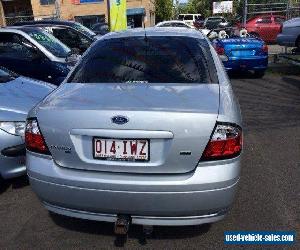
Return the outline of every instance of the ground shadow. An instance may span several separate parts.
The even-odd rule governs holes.
[[[293,86],[294,87],[298,88],[300,91],[300,80],[294,79],[295,78],[286,77],[282,77],[282,80],[286,83]]]
[[[3,180],[1,177],[0,182],[0,194],[5,192],[9,187],[12,187],[12,189],[19,189],[25,187],[29,185],[29,181],[27,176],[24,176],[20,177],[8,180]]]
[[[208,232],[210,228],[210,224],[205,224],[197,226],[173,227],[154,227],[153,233],[150,235],[145,235],[143,231],[143,227],[138,225],[131,225],[129,232],[127,236],[116,236],[114,243],[116,247],[123,247],[125,244],[128,238],[133,239],[137,239],[140,245],[147,245],[147,239],[175,239],[192,238],[204,234]],[[67,217],[55,214],[50,212],[49,214],[54,223],[59,226],[65,228],[69,230],[91,234],[101,235],[114,236],[114,227],[113,223],[84,220],[80,219]]]
[[[228,75],[230,79],[257,79],[257,78],[253,72],[249,71],[232,71],[228,72]]]

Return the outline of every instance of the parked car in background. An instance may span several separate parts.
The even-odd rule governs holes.
[[[200,14],[179,14],[178,19],[182,21],[183,21],[191,26],[193,26],[195,21],[202,17],[202,15]]]
[[[72,21],[58,20],[39,20],[37,21],[31,21],[17,22],[13,25],[15,26],[32,25],[42,24],[55,25],[57,25],[68,26],[72,28],[73,28],[89,37],[91,39],[93,39],[96,35],[94,32],[81,24],[77,22]]]
[[[282,25],[281,29],[281,33],[278,34],[277,38],[277,42],[279,45],[291,47],[298,47],[296,48],[300,49],[300,18],[295,18],[284,22]]]
[[[253,71],[255,77],[259,78],[263,77],[268,65],[268,48],[264,41],[259,38],[255,37],[250,37],[245,33],[241,32],[242,36],[241,37],[234,34],[234,31],[229,27],[226,32],[233,35],[227,35],[224,32],[223,38],[220,33],[225,31],[220,31],[219,29],[219,38],[213,40],[212,42],[213,46],[223,62],[225,69],[230,72],[235,71]]]
[[[91,27],[91,28],[93,32],[97,35],[103,36],[104,35],[108,33],[109,33],[109,25],[106,23],[97,23],[95,24]]]
[[[185,22],[184,21],[174,20],[170,20],[172,21],[167,21],[161,22],[155,25],[157,26],[154,27],[174,27],[189,28],[193,28],[195,27],[191,26]]]
[[[277,35],[280,33],[281,25],[286,19],[284,16],[276,15],[261,15],[252,18],[247,21],[245,28],[247,29],[248,33],[254,36],[260,37],[263,40],[268,43],[272,43],[276,42]]]
[[[32,188],[48,210],[63,215],[101,221],[116,222],[117,228],[126,233],[126,227],[129,223],[147,225],[192,225],[215,222],[224,218],[232,203],[239,179],[242,147],[242,130],[240,110],[226,73],[210,43],[201,33],[193,29],[146,28],[108,34],[94,43],[65,82],[29,113],[26,127],[27,169]]]
[[[205,18],[201,16],[200,16],[196,18],[193,24],[193,25],[196,29],[200,29],[204,28],[204,26]]]
[[[47,83],[35,81],[28,78],[24,78],[1,67],[0,68],[0,178],[6,179],[20,176],[26,174],[25,157],[25,143],[24,139],[25,123],[28,112],[32,108],[48,94],[55,89],[55,86]]]
[[[209,17],[205,19],[204,24],[204,28],[210,30],[218,28],[220,25],[224,27],[228,26],[229,24],[225,18],[220,16],[211,16],[213,17]]]
[[[38,21],[36,24],[26,25],[21,26],[24,27],[37,27],[41,28],[51,34],[71,49],[74,50],[78,51],[79,54],[83,54],[90,46],[96,39],[96,37],[91,38],[91,37],[80,31],[71,26],[64,25],[60,24],[40,24]]]
[[[6,67],[8,69],[21,75],[59,85],[67,75],[71,67],[66,61],[70,55],[71,51],[70,49],[53,36],[40,28],[32,27],[21,27],[19,28],[16,27],[12,28],[0,28],[0,66]]]

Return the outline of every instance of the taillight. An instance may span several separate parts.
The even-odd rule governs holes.
[[[237,157],[241,153],[242,149],[243,140],[242,133],[242,129],[238,126],[233,124],[221,123],[217,123],[210,139],[205,149],[201,158],[202,161],[227,159]]]
[[[219,46],[215,46],[215,49],[218,55],[224,55],[225,53],[225,49],[224,48]]]
[[[49,149],[48,148],[46,144],[43,136],[39,128],[38,122],[36,118],[32,118],[27,120],[25,131],[25,139],[26,149],[33,152],[50,155]]]
[[[283,24],[280,25],[279,33],[282,33],[283,29]]]
[[[268,46],[265,44],[264,44],[261,49],[264,53],[268,53]]]

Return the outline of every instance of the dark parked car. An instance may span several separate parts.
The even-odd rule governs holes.
[[[85,27],[78,23],[75,23],[77,26],[74,25],[74,22],[60,21],[44,22],[46,21],[37,21],[35,22],[28,22],[16,23],[20,26],[24,26],[39,27],[44,29],[70,48],[74,50],[78,51],[79,54],[83,54],[90,46],[96,39],[94,32],[92,35],[90,30],[84,31]],[[82,26],[84,28],[78,28],[78,25]]]
[[[0,66],[6,67],[8,69],[21,75],[48,82],[58,85],[61,83],[68,73],[70,69],[70,65],[68,65],[66,61],[69,57],[71,50],[52,35],[39,28],[27,27],[23,27],[19,28],[4,28],[0,29]]]
[[[78,54],[83,54],[90,46],[96,39],[95,38],[91,38],[83,33],[69,26],[60,25],[52,24],[38,24],[34,25],[27,25],[22,27],[37,27],[41,28],[51,34],[55,37],[74,51],[77,51]]]
[[[73,28],[83,33],[87,36],[91,38],[94,38],[96,34],[92,31],[86,27],[81,24],[77,22],[72,21],[56,20],[41,20],[37,21],[32,21],[18,22],[13,25],[16,26],[33,25],[42,24],[55,25],[59,25],[68,26]]]
[[[203,24],[205,28],[210,30],[215,29],[219,27],[221,25],[225,27],[229,25],[229,24],[225,18],[220,16],[211,16],[213,17],[209,17],[205,19],[204,24]]]

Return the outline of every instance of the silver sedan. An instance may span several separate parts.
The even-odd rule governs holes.
[[[62,85],[45,99],[29,113],[26,129],[27,167],[32,188],[48,210],[59,214],[86,219],[115,222],[117,227],[130,223],[148,225],[191,225],[214,222],[224,218],[232,203],[239,178],[242,147],[242,128],[240,110],[229,81],[221,62],[209,42],[200,32],[190,29],[149,28],[109,34],[104,36],[90,48]]]
[[[10,72],[3,68],[0,68],[0,177],[6,179],[20,176],[26,174],[25,157],[26,150],[25,149],[24,133],[25,127],[25,123],[28,111],[40,101],[56,87],[50,84],[34,81],[28,78],[20,77],[15,74]]]

